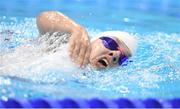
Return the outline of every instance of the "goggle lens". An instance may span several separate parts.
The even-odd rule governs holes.
[[[108,36],[104,36],[99,38],[101,39],[103,44],[107,49],[112,50],[118,50],[119,52],[119,48],[120,48],[116,41]],[[118,64],[121,65],[123,64],[121,63],[123,63],[129,58],[126,56],[121,54],[119,57]]]

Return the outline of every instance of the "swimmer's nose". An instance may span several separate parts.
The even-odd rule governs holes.
[[[117,64],[118,62],[119,57],[119,53],[115,52],[111,52],[108,54],[110,58],[110,60],[112,63],[113,64]]]

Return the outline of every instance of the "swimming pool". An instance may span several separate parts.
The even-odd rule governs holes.
[[[0,30],[1,34],[0,39],[1,60],[0,67],[0,72],[4,74],[0,77],[0,98],[5,101],[9,98],[48,98],[59,99],[68,97],[73,98],[81,97],[84,98],[91,98],[95,97],[104,98],[116,98],[120,97],[135,98],[141,98],[143,99],[148,97],[153,98],[171,99],[176,97],[180,97],[180,51],[180,1],[170,0],[116,0],[116,2],[107,0],[38,0],[34,1],[28,0],[1,0],[0,5]],[[127,65],[116,68],[99,71],[94,70],[89,67],[85,69],[72,69],[70,64],[67,63],[63,66],[64,60],[60,59],[53,55],[43,55],[33,51],[38,51],[38,48],[34,46],[29,40],[35,40],[38,36],[38,34],[35,23],[35,18],[41,11],[54,10],[60,11],[72,18],[87,28],[91,37],[100,32],[108,30],[119,30],[128,32],[133,35],[138,39],[138,47],[136,55],[131,58]],[[27,45],[32,48],[33,52],[20,51],[16,49],[22,45]],[[24,73],[29,74],[26,76],[22,76],[19,74]],[[4,76],[5,73],[11,74],[10,76]],[[12,75],[12,73],[15,73],[21,76]],[[31,58],[34,54],[36,58]],[[19,62],[25,62],[20,65]]]

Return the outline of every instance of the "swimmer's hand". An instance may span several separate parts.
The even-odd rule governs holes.
[[[69,47],[70,56],[74,61],[76,63],[81,67],[83,67],[89,63],[89,59],[91,50],[90,39],[89,39],[87,31],[83,27],[79,26],[79,27],[75,29],[72,33],[71,38],[70,36]]]
[[[88,62],[89,64],[89,57],[91,49],[90,46],[90,41],[86,30],[81,26],[67,16],[59,12],[53,11],[48,11],[46,12],[42,12],[37,18],[37,26],[40,34],[42,35],[46,33],[61,32],[66,32],[71,34],[70,40],[69,43],[69,49],[70,55],[73,60],[81,66],[79,67],[85,66]]]

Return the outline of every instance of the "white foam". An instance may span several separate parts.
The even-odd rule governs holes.
[[[54,53],[44,53],[42,46],[38,45],[32,45],[26,44],[28,45],[23,45],[16,48],[15,49],[14,51],[11,51],[2,55],[2,59],[0,70],[0,75],[7,76],[13,76],[26,78],[33,77],[42,76],[43,74],[46,75],[48,71],[53,70],[59,71],[67,73],[73,73],[75,69],[78,69],[70,59],[67,52],[67,45],[63,45],[59,48],[62,49]]]

